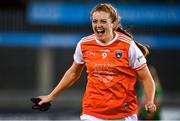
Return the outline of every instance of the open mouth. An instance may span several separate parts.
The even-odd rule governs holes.
[[[96,33],[99,35],[103,35],[105,32],[106,31],[102,28],[95,28]]]

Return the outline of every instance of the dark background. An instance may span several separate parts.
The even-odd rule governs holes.
[[[86,83],[86,75],[84,71],[80,79],[69,90],[65,92],[56,99],[52,108],[48,113],[42,113],[31,110],[31,103],[29,100],[31,97],[40,95],[47,94],[53,89],[65,72],[71,65],[73,61],[73,55],[75,46],[66,47],[58,46],[60,47],[52,46],[54,47],[40,46],[18,46],[11,44],[0,44],[0,97],[0,119],[7,119],[11,115],[13,117],[8,119],[52,119],[69,119],[78,118],[81,108],[81,100]],[[90,24],[84,24],[80,25],[72,24],[71,25],[67,24],[30,24],[27,19],[27,13],[28,5],[32,2],[38,2],[38,1],[28,0],[7,0],[3,1],[0,1],[0,34],[12,32],[21,33],[26,33],[30,32],[37,33],[74,34],[79,34],[84,33],[88,34],[92,33]],[[180,72],[180,46],[178,47],[172,47],[162,48],[154,47],[150,48],[150,54],[148,57],[148,64],[154,65],[157,69],[164,93],[163,103],[164,107],[169,106],[179,108],[180,100],[179,96],[180,92]],[[155,34],[158,35],[180,36],[180,25],[176,25],[164,26],[150,24],[152,25],[133,25],[129,30],[132,34],[151,35]],[[143,4],[161,4],[172,5],[179,4],[179,0],[152,0],[148,1],[144,0],[126,0],[120,1],[113,0],[110,2],[117,4]],[[87,4],[98,1],[86,0],[77,0],[79,1],[71,0],[66,1],[61,0],[57,0],[52,2],[73,4],[74,3]],[[23,113],[33,115],[28,117],[29,116],[18,115]],[[63,115],[68,113],[72,118]],[[42,2],[50,2],[47,0],[39,1]]]

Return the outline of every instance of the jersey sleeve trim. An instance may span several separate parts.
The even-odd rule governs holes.
[[[136,69],[140,67],[145,64],[146,64],[147,61],[143,54],[134,42],[135,41],[131,41],[131,43],[128,54],[129,62],[130,67],[134,69]]]
[[[74,54],[74,61],[78,64],[84,64],[84,62],[78,61],[78,60]]]
[[[84,61],[82,52],[81,48],[81,44],[82,38],[78,43],[76,47],[76,49],[73,57],[75,62],[79,64],[84,64]]]
[[[138,71],[145,67],[146,66],[148,65],[145,63],[144,64],[137,68],[134,69],[137,71]]]
[[[83,64],[81,65],[85,64],[83,62],[79,62],[74,59],[74,62],[77,64]]]

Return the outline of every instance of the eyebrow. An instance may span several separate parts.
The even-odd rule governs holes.
[[[101,19],[99,20],[104,20],[105,21],[109,19]],[[90,19],[93,20],[98,20],[96,19]]]

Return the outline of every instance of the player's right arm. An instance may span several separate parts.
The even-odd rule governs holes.
[[[41,98],[41,102],[40,100],[39,105],[43,104],[44,103],[50,102],[56,97],[63,91],[68,88],[73,84],[74,84],[75,81],[78,80],[78,79],[80,76],[84,66],[84,64],[79,64],[75,62],[73,62],[72,66],[67,70],[63,77],[58,84],[54,89],[49,95],[41,96],[38,97]]]
[[[41,102],[40,100],[39,105],[43,104],[44,103],[50,102],[58,95],[63,91],[72,85],[80,76],[84,66],[84,61],[81,49],[81,41],[77,43],[76,49],[74,55],[74,61],[70,68],[67,70],[63,77],[60,81],[59,83],[49,95],[43,96],[39,96],[40,99],[41,97]]]

